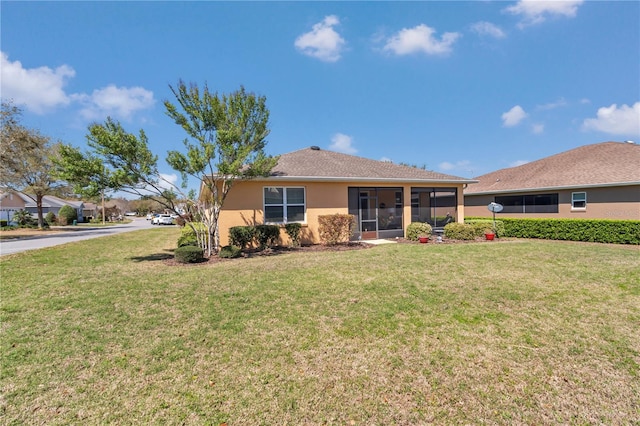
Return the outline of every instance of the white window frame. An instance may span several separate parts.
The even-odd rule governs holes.
[[[306,187],[302,186],[264,186],[262,191],[263,201],[263,220],[265,224],[278,224],[297,223],[306,224],[306,215],[307,211],[306,206]],[[271,222],[267,221],[266,216],[266,210],[267,206],[266,202],[265,197],[265,190],[270,188],[282,189],[283,196],[283,200],[282,204],[269,204],[268,206],[282,206],[283,210],[283,222]],[[288,206],[303,206],[304,217],[302,221],[288,221],[287,214],[286,216]],[[287,189],[303,189],[304,203],[293,203],[289,204],[287,201]]]
[[[582,191],[580,192],[572,192],[571,197],[571,210],[583,211],[586,210],[587,206],[587,195],[586,191]],[[575,206],[576,202],[584,202],[584,206],[580,207]],[[583,198],[577,199],[576,198],[578,194],[583,195]]]

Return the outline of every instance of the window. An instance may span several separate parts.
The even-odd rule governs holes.
[[[264,187],[264,219],[265,223],[280,223],[305,222],[305,189],[302,187]]]
[[[573,193],[572,194],[572,209],[586,209],[586,192],[575,192]]]
[[[495,196],[495,202],[504,206],[502,213],[558,213],[558,193],[552,193],[550,194],[522,195],[510,196]]]

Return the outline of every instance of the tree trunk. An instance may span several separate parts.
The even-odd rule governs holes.
[[[42,205],[43,195],[37,193],[36,198],[37,211],[38,223],[38,228],[43,230],[44,226],[44,222],[43,209]]]

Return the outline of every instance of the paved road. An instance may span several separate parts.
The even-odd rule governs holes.
[[[62,244],[126,232],[149,228],[153,226],[143,218],[135,218],[131,223],[114,226],[90,228],[84,227],[78,227],[73,230],[17,240],[0,241],[0,255],[6,255],[31,250],[54,246]]]

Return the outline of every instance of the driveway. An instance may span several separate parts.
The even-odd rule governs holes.
[[[77,227],[72,230],[47,235],[39,236],[16,240],[10,240],[0,241],[0,255],[7,255],[37,249],[59,245],[72,242],[95,238],[143,229],[152,228],[151,223],[143,218],[135,218],[131,223],[106,227],[98,227],[94,228],[86,227]]]

